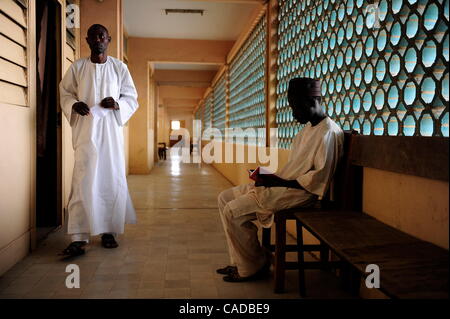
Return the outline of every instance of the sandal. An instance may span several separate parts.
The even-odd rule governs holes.
[[[83,247],[87,244],[85,241],[75,241],[71,243],[70,243],[68,247],[64,249],[60,255],[68,256],[73,257],[85,254],[85,251]]]
[[[241,282],[252,281],[262,279],[266,277],[269,274],[270,270],[270,265],[271,264],[267,263],[258,271],[254,274],[250,276],[245,277],[241,277],[238,272],[238,271],[231,273],[224,277],[223,278],[224,281],[229,282]]]
[[[113,235],[109,234],[103,234],[101,238],[102,242],[102,246],[105,248],[114,248],[118,247],[118,244],[115,239]]]
[[[218,269],[216,271],[218,274],[227,275],[231,274],[238,271],[236,266],[226,266],[226,267]]]

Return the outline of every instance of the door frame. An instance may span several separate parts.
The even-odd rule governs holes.
[[[56,145],[57,167],[56,166],[57,190],[56,199],[57,203],[56,210],[56,221],[58,225],[54,228],[56,229],[64,224],[63,194],[63,173],[62,169],[63,165],[62,160],[62,134],[61,115],[61,109],[59,103],[56,103],[56,110],[58,118]],[[37,227],[36,223],[37,219],[36,198],[37,191],[36,158],[37,154],[36,149],[36,130],[34,130],[31,143],[33,157],[31,161],[32,169],[32,176],[33,183],[32,188],[32,204],[30,218],[30,251],[37,249]],[[51,0],[56,5],[59,12],[59,17],[56,21],[57,31],[56,37],[60,43],[56,48],[56,54],[57,58],[56,69],[57,83],[61,82],[63,69],[63,56],[65,40],[65,0]],[[30,77],[36,77],[37,60],[36,53],[36,7],[34,1],[28,1],[29,7],[29,14],[28,18],[30,30],[28,37],[29,49],[34,53],[28,55],[33,57],[30,64]],[[34,85],[33,92],[30,91],[30,96],[33,100],[34,111],[33,122],[36,129],[36,91],[37,87]],[[57,85],[56,92],[59,97],[59,85]]]

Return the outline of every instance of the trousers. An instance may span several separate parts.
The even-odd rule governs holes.
[[[244,187],[240,186],[236,186],[223,191],[218,195],[218,202],[219,212],[226,236],[231,265],[236,266],[240,276],[245,277],[253,275],[265,265],[269,261],[268,253],[261,245],[258,239],[258,226],[252,222],[257,221],[256,212],[261,210],[254,198],[244,193]],[[233,207],[239,207],[239,213],[233,212]]]

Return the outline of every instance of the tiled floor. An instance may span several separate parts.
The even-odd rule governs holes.
[[[50,234],[33,253],[16,265],[0,278],[0,298],[298,298],[296,271],[287,271],[286,294],[274,294],[272,288],[272,278],[256,282],[242,283],[226,283],[214,270],[228,264],[228,256],[226,242],[218,213],[216,199],[220,191],[232,185],[211,166],[180,163],[175,159],[157,163],[150,176],[128,176],[130,192],[138,215],[138,224],[127,225],[125,233],[119,237],[119,248],[110,250],[102,248],[98,237],[93,238],[85,255],[69,261],[63,261],[57,254],[70,242],[63,229]],[[332,274],[319,271],[307,271],[307,287],[310,298],[349,298],[339,287],[337,279]],[[68,275],[65,271],[68,264],[77,264],[80,268],[80,288],[67,289],[65,283]]]

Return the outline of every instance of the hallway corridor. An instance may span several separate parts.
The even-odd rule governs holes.
[[[243,299],[250,298],[297,298],[297,271],[287,271],[286,294],[273,294],[272,277],[262,281],[243,283],[228,283],[223,281],[222,276],[215,274],[215,269],[222,267],[229,262],[225,238],[218,214],[216,199],[220,191],[232,185],[210,165],[186,164],[180,163],[175,159],[168,158],[167,162],[158,162],[150,175],[132,175],[128,177],[129,187],[137,213],[138,221],[137,225],[126,225],[126,232],[119,237],[119,248],[108,250],[101,247],[99,237],[93,237],[85,255],[69,261],[61,261],[57,254],[65,247],[69,240],[62,229],[49,235],[39,246],[37,250],[15,266],[0,278],[0,298],[231,298]],[[336,278],[331,274],[313,271],[308,277],[308,287],[311,297],[326,298],[337,298],[348,297],[339,288]],[[80,265],[80,289],[69,289],[65,287],[66,274],[65,267],[72,263]]]

